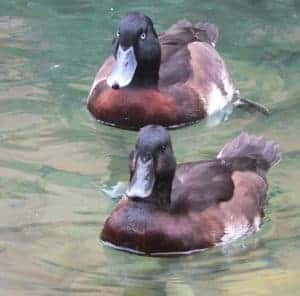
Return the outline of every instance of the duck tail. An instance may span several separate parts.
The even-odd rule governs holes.
[[[281,158],[281,154],[280,150],[279,145],[271,141],[266,140],[264,137],[259,137],[245,133],[241,133],[241,134],[230,142],[226,144],[218,154],[217,158],[232,158],[247,157],[258,160],[260,162],[264,163],[263,167],[260,168],[267,172],[270,168],[280,162]]]

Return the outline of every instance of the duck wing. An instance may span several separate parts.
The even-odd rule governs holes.
[[[213,46],[215,46],[217,42],[219,34],[218,28],[214,24],[206,23],[198,23],[194,25],[190,22],[186,20],[180,20],[175,24],[171,26],[168,30],[163,33],[159,34],[159,39],[162,49],[162,59],[161,63],[163,63],[167,60],[176,52],[181,48],[192,42],[198,41],[201,42],[206,42]]]
[[[219,32],[215,25],[207,23],[199,23],[194,25],[188,21],[182,20],[171,27],[164,33],[159,36],[161,47],[161,64],[159,74],[159,88],[163,89],[167,89],[170,94],[177,98],[178,104],[183,104],[188,101],[191,106],[191,98],[194,98],[195,106],[193,106],[193,110],[200,108],[198,104],[205,104],[208,109],[209,114],[215,112],[214,108],[221,109],[232,96],[234,88],[228,71],[224,61],[215,48],[214,48],[218,40]],[[218,106],[208,104],[212,95],[219,98]],[[185,100],[186,96],[188,100]]]
[[[173,212],[179,212],[191,210],[202,211],[211,206],[217,204],[222,201],[226,201],[232,198],[234,190],[234,184],[232,178],[232,170],[219,159],[214,159],[214,160],[192,163],[188,163],[180,165],[177,167],[173,183],[171,199],[171,208]]]
[[[249,179],[244,181],[244,186],[252,183],[251,179],[254,174],[263,180],[261,185],[257,186],[256,193],[251,197],[260,196],[259,204],[262,204],[265,196],[267,187],[266,174],[270,168],[278,163],[281,159],[281,152],[279,146],[275,143],[264,138],[243,133],[225,145],[218,155],[217,159],[201,162],[181,164],[177,167],[173,183],[171,199],[172,211],[194,210],[201,211],[222,201],[228,201],[233,197],[234,189],[233,175],[237,172],[243,172],[249,175]]]

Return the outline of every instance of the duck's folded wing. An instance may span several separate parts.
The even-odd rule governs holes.
[[[189,211],[202,211],[211,206],[217,204],[222,201],[226,201],[232,198],[234,190],[234,184],[231,177],[232,175],[232,171],[221,163],[218,159],[213,161],[203,162],[196,164],[185,164],[178,167],[173,183],[172,196],[172,209],[174,212]]]
[[[212,45],[215,46],[217,42],[219,34],[218,28],[214,24],[206,23],[198,23],[193,25],[192,23],[186,20],[180,20],[175,24],[171,26],[168,30],[163,33],[159,35],[159,40],[162,47],[162,63],[169,57],[177,51],[183,46],[185,46],[189,43],[197,41],[202,42],[206,42]]]

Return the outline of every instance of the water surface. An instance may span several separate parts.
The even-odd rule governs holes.
[[[0,247],[0,290],[3,295],[226,295],[295,295],[299,294],[300,260],[300,182],[300,139],[299,135],[300,119],[300,5],[298,0],[197,1],[165,0],[123,2],[119,1],[69,0],[2,0],[0,4]],[[187,128],[171,132],[178,161],[191,161],[215,156],[224,143],[242,131],[252,132],[276,140],[284,151],[282,163],[269,173],[269,202],[261,231],[224,249],[217,248],[192,256],[168,259],[142,257],[119,252],[104,247],[98,243],[98,234],[105,220],[118,201],[102,191],[128,179],[127,164],[128,154],[136,139],[136,133],[107,127],[96,123],[87,112],[85,104],[88,91],[98,67],[110,52],[111,41],[119,17],[129,10],[140,10],[152,16],[158,32],[163,30],[180,18],[186,18],[192,21],[211,21],[220,27],[219,51],[227,62],[236,84],[246,97],[267,105],[272,111],[271,116],[237,110],[228,119],[217,126],[208,128],[203,122]]]

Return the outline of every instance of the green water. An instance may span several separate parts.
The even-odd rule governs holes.
[[[123,2],[119,1],[75,0],[1,0],[0,5],[0,295],[9,295],[239,295],[299,295],[300,259],[300,136],[300,2],[296,0],[252,0],[202,1],[164,0]],[[224,122],[215,127],[207,127],[203,122],[187,128],[171,132],[178,161],[189,161],[214,157],[223,144],[242,130],[266,136],[278,142],[284,152],[282,162],[269,173],[270,193],[263,227],[259,233],[235,243],[225,249],[215,248],[193,256],[168,259],[139,257],[105,248],[97,242],[99,231],[117,201],[102,191],[120,182],[127,182],[127,156],[135,141],[136,133],[98,125],[84,108],[88,91],[98,67],[110,52],[111,40],[119,17],[129,10],[140,10],[152,16],[158,32],[163,30],[180,18],[187,18],[192,21],[206,20],[217,24],[221,30],[218,48],[228,65],[236,83],[244,95],[268,106],[272,112],[271,116],[237,110]]]

